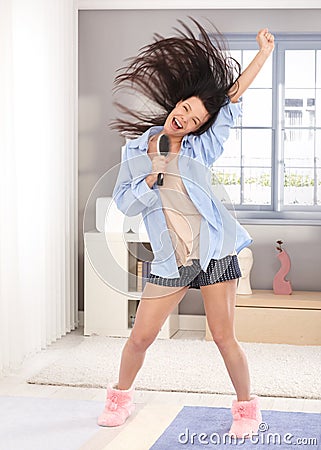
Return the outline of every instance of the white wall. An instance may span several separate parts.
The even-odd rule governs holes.
[[[244,225],[253,238],[254,242],[251,246],[253,252],[254,262],[251,278],[254,286],[263,289],[272,289],[272,281],[275,274],[278,271],[280,264],[277,258],[276,241],[281,240],[284,242],[283,247],[288,253],[291,259],[291,268],[288,277],[291,281],[294,290],[321,290],[321,226],[257,225]]]
[[[254,33],[262,27],[268,26],[273,32],[316,32],[321,33],[321,10],[232,10],[223,10],[94,10],[79,11],[79,244],[79,309],[83,310],[83,247],[82,226],[83,212],[88,197],[97,180],[107,171],[120,161],[120,148],[124,141],[116,134],[108,129],[108,122],[116,115],[112,103],[111,89],[116,69],[122,66],[125,58],[136,55],[140,47],[151,41],[154,31],[167,36],[172,31],[172,27],[178,25],[177,18],[185,19],[190,15],[204,23],[207,17],[214,22],[222,32],[241,32]],[[320,262],[320,228],[311,226],[267,226],[253,225],[247,226],[254,239],[253,250],[255,261],[252,274],[252,283],[254,288],[270,288],[273,275],[278,267],[274,242],[278,239],[284,240],[292,259],[291,278],[296,289],[321,289]],[[203,314],[204,310],[199,292],[191,289],[180,305],[180,312],[184,314]],[[116,178],[116,172],[105,179],[104,187],[94,195],[111,195]],[[90,215],[94,229],[94,210]]]

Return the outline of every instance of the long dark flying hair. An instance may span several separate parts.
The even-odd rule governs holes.
[[[154,42],[141,48],[137,57],[127,59],[128,66],[120,68],[114,82],[114,93],[125,88],[133,89],[157,106],[157,113],[152,114],[132,109],[116,101],[114,103],[121,112],[126,114],[127,118],[117,118],[110,123],[111,128],[117,130],[128,137],[136,137],[154,125],[163,126],[168,115],[180,100],[185,100],[190,97],[195,96],[201,100],[210,116],[209,120],[198,129],[194,134],[200,134],[209,128],[215,121],[221,107],[229,102],[227,94],[235,83],[235,94],[238,89],[237,79],[241,72],[240,64],[228,54],[228,49],[224,37],[212,23],[216,33],[209,35],[201,25],[194,19],[190,17],[198,29],[199,37],[195,36],[190,28],[183,21],[178,20],[185,31],[174,28],[178,36],[166,38],[156,33],[154,35]]]

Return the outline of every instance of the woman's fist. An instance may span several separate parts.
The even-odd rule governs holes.
[[[159,173],[165,173],[166,171],[166,166],[168,162],[168,161],[165,156],[156,154],[152,159],[152,170],[151,174],[146,177],[146,181],[150,188],[156,181]]]
[[[270,53],[273,51],[274,47],[274,36],[268,30],[268,28],[264,28],[259,31],[256,37],[256,39],[259,45],[260,49],[264,50]]]
[[[152,170],[151,174],[154,175],[156,175],[156,179],[158,174],[159,173],[165,173],[166,171],[167,162],[168,162],[165,156],[161,155],[157,155],[153,157],[152,164]]]

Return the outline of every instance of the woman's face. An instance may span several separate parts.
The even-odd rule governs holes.
[[[168,116],[165,122],[164,127],[164,132],[171,136],[183,137],[187,134],[195,132],[209,119],[209,115],[202,102],[198,97],[191,97],[187,99],[179,102],[178,102],[175,107],[172,111]]]

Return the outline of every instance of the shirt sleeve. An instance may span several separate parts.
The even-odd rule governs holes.
[[[158,198],[156,192],[149,187],[145,179],[150,172],[146,171],[146,172],[135,177],[130,167],[136,167],[139,163],[139,158],[142,156],[138,156],[135,164],[131,165],[128,156],[128,146],[126,145],[123,155],[117,179],[112,196],[119,210],[128,216],[134,216],[139,214],[148,206],[152,206]]]
[[[238,116],[242,115],[242,102],[240,101],[233,103],[229,100],[228,104],[227,104],[221,108],[215,122],[210,128],[199,136],[194,137],[198,138],[204,162],[208,166],[212,165],[214,161],[216,161],[222,153],[224,149],[223,145],[229,136],[230,132],[230,128],[234,126]]]

